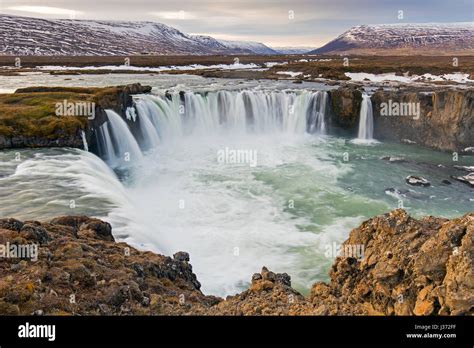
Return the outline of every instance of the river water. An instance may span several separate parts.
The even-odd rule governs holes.
[[[351,229],[372,216],[384,213],[401,205],[417,218],[426,215],[456,217],[474,209],[473,189],[449,178],[451,174],[463,174],[452,165],[473,165],[471,158],[462,156],[454,163],[451,155],[412,146],[379,142],[361,143],[328,134],[320,116],[326,114],[325,92],[329,87],[316,84],[299,86],[283,82],[255,82],[178,76],[108,75],[104,77],[80,75],[61,80],[62,84],[78,86],[112,85],[138,81],[155,86],[153,96],[137,96],[135,116],[140,125],[134,133],[109,111],[109,120],[99,133],[99,155],[76,149],[29,149],[0,151],[0,216],[42,220],[61,215],[89,215],[101,218],[112,224],[115,237],[140,248],[170,255],[179,250],[189,251],[192,265],[205,293],[225,296],[247,288],[251,276],[264,265],[276,272],[286,272],[291,275],[293,287],[305,293],[316,280],[327,280],[327,273],[335,255],[326,252],[346,239]],[[2,85],[5,91],[21,86],[53,83],[42,75],[31,75]],[[416,187],[405,184],[406,175],[422,175],[433,183],[430,187]],[[405,161],[387,162],[383,156],[403,157]],[[445,179],[451,180],[451,185],[442,184]],[[187,91],[182,97],[178,91]]]

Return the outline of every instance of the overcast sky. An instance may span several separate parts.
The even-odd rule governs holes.
[[[4,13],[47,18],[104,19],[111,20],[144,20],[161,22],[191,34],[203,34],[222,39],[259,41],[271,46],[301,46],[318,47],[326,43],[354,25],[404,22],[409,23],[422,22],[474,22],[474,0],[232,0],[100,0],[0,0],[0,12]],[[399,11],[403,11],[403,19],[399,19]]]

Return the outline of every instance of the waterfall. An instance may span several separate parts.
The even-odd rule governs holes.
[[[373,140],[373,118],[372,105],[371,100],[369,95],[363,94],[362,99],[363,97],[360,112],[360,117],[358,135],[358,139],[363,140]]]
[[[127,166],[127,162],[134,161],[141,159],[143,155],[137,142],[124,120],[115,112],[111,110],[106,110],[108,120],[100,128],[98,134],[98,140],[99,154],[113,167]]]
[[[304,91],[298,94],[293,92],[241,91],[220,91],[216,92],[198,93],[188,92],[183,95],[177,93],[165,96],[145,96],[136,102],[139,121],[146,120],[146,127],[155,127],[150,132],[158,135],[161,140],[172,135],[179,136],[195,133],[202,134],[207,134],[224,130],[230,130],[234,132],[241,132],[268,133],[272,132],[305,133],[311,133],[326,134],[325,116],[328,97],[327,92],[318,91],[314,92]]]
[[[220,132],[245,133],[274,133],[279,132],[297,134],[311,133],[326,134],[326,113],[329,95],[324,91],[302,91],[296,92],[249,90],[242,91],[223,91],[199,93],[190,92],[155,95],[145,95],[135,100],[135,107],[127,109],[127,119],[135,125],[130,129],[125,121],[114,111],[107,110],[108,121],[96,131],[99,155],[113,167],[123,166],[127,153],[132,161],[142,158],[142,151],[147,151],[158,146],[163,142],[180,140],[183,136],[196,135],[206,136]]]
[[[143,141],[139,143],[144,150],[153,148],[159,145],[160,142],[157,131],[151,120],[152,116],[152,112],[147,109],[148,105],[144,103],[140,103],[135,107],[137,107],[139,116],[138,120],[138,124],[141,132]]]
[[[81,137],[83,142],[83,146],[85,151],[89,151],[88,143],[87,142],[86,135],[84,131],[81,131]]]

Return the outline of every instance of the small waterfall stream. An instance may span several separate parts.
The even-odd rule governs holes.
[[[363,140],[373,140],[373,118],[372,103],[369,95],[363,94],[362,99],[363,97],[360,112],[360,117],[358,135],[358,139]]]

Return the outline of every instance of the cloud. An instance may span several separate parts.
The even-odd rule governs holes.
[[[161,19],[170,20],[190,20],[198,18],[198,17],[195,13],[187,11],[181,10],[177,11],[169,11],[151,12],[151,15],[155,16]]]
[[[398,23],[398,10],[404,10],[404,22],[443,22],[472,21],[473,0],[430,0],[430,4],[426,5],[426,0],[244,0],[190,0],[168,1],[146,0],[17,0],[0,0],[0,10],[14,14],[32,13],[39,17],[45,17],[114,20],[153,21],[168,25],[187,33],[205,33],[212,36],[240,40],[259,41],[273,45],[304,46],[319,46],[341,34],[352,26],[366,24]],[[66,8],[54,7],[59,3]],[[289,19],[291,13],[294,17]]]
[[[82,14],[82,12],[69,9],[53,7],[43,6],[10,6],[12,7],[7,7],[7,10],[32,13],[47,15],[64,15],[71,16],[79,14]]]

